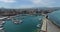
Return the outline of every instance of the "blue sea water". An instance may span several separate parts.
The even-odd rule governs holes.
[[[53,12],[49,14],[48,15],[50,20],[52,20],[56,25],[60,27],[60,11],[56,11],[54,12]]]
[[[35,15],[27,15],[23,14],[25,15],[19,15],[13,18],[14,19],[15,18],[19,20],[22,20],[24,22],[20,24],[15,24],[11,21],[13,20],[6,20],[6,23],[4,25],[5,31],[8,32],[37,32],[37,28],[38,29],[42,28],[41,27],[42,23],[43,22],[38,19],[44,17],[42,16],[41,16],[37,15],[39,16]],[[38,24],[41,24],[40,27],[40,28],[37,27]]]

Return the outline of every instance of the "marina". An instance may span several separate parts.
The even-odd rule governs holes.
[[[60,32],[60,0],[0,0],[0,32]]]
[[[19,15],[12,18],[10,20],[6,19],[6,20],[1,22],[2,23],[3,22],[5,24],[2,26],[6,29],[2,29],[5,30],[7,32],[37,32],[39,28],[40,29],[41,29],[42,21],[40,20],[44,17],[42,16],[36,15],[38,16],[32,15],[33,16],[29,15],[27,15],[23,14],[25,15],[21,14],[23,15]],[[2,25],[2,24],[1,23],[1,25]],[[17,25],[16,26],[16,24],[17,24]],[[1,29],[1,28],[0,27],[0,29]]]
[[[59,15],[60,17],[60,11],[54,11],[54,12],[46,14],[41,14],[43,15],[39,14],[20,14],[13,16],[9,16],[1,17],[0,20],[0,31],[3,32],[1,31],[5,32],[60,32],[60,27],[59,29],[60,25],[60,21],[58,20],[60,20]],[[56,31],[54,31],[54,30],[55,30]]]

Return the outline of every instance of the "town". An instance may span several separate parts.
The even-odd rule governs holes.
[[[60,10],[60,8],[58,7],[54,7],[52,8],[33,8],[21,9],[12,9],[0,8],[0,16],[13,16],[19,14],[41,14],[39,15],[44,14],[50,13],[54,11]]]

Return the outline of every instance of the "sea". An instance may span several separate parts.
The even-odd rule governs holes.
[[[48,13],[49,20],[50,20],[55,24],[60,27],[60,10],[56,11],[55,11],[49,14]]]

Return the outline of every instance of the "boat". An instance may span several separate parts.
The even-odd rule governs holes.
[[[4,24],[6,22],[4,21],[0,21],[0,25]]]
[[[22,20],[18,20],[14,23],[18,24],[22,23]]]
[[[39,28],[41,24],[38,24],[37,27]]]
[[[3,30],[4,28],[5,27],[0,27],[0,30]]]
[[[0,16],[0,20],[7,18],[7,17]]]
[[[38,29],[40,29],[42,27],[40,26],[42,22],[39,19],[40,16],[30,16],[30,15],[27,15],[27,16],[21,16],[19,15],[20,17],[15,17],[9,20],[6,20],[6,23],[3,26],[5,28],[3,31],[6,31],[6,32],[37,32]],[[21,18],[24,17],[24,19]],[[37,18],[37,19],[36,18]],[[24,22],[23,22],[24,21]],[[40,22],[40,23],[39,22]],[[33,24],[33,25],[32,25]],[[2,31],[2,30],[1,30]]]
[[[13,21],[12,19],[13,23],[18,24],[22,23],[22,20],[13,19]]]

